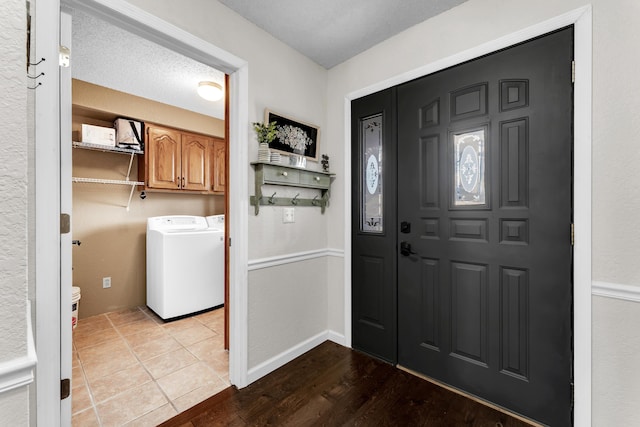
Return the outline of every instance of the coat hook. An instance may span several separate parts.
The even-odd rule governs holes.
[[[27,77],[31,79],[36,79],[40,77],[45,75],[44,71],[43,73],[42,71],[41,73],[35,76],[30,76],[32,75],[27,74]]]
[[[319,203],[317,199],[318,199],[318,195],[316,195],[312,200],[312,202],[311,200],[312,205],[317,206]]]
[[[34,90],[38,88],[38,87],[42,85],[42,82],[38,82],[35,86],[31,87],[28,86],[27,89]]]
[[[30,66],[36,66],[45,61],[45,57],[41,58],[41,60],[35,63],[29,63]]]
[[[271,204],[275,204],[275,202],[274,198],[276,194],[276,192],[274,192],[272,196],[269,198],[268,203]]]
[[[300,202],[297,199],[299,195],[299,192],[291,201],[291,203],[294,205],[296,205]]]

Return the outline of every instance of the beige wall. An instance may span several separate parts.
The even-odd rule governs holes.
[[[72,219],[73,239],[80,240],[82,245],[73,247],[73,285],[81,287],[81,298],[78,317],[83,318],[106,312],[146,304],[146,218],[153,216],[184,214],[206,216],[224,212],[224,197],[217,195],[194,195],[175,193],[146,192],[147,197],[143,200],[139,197],[140,193],[135,190],[129,211],[125,210],[130,192],[130,186],[81,183],[73,183],[73,212]],[[197,132],[224,136],[224,122],[219,120],[89,84],[85,82],[74,81],[73,90],[74,111],[79,105],[83,114],[91,110],[119,114],[129,117],[165,124],[166,119],[172,126]],[[129,162],[128,155],[78,149],[73,149],[73,176],[122,180],[126,175]],[[92,122],[81,115],[74,115],[73,121],[74,135],[77,140],[81,122]],[[102,289],[102,277],[111,277],[112,288]],[[137,162],[135,160],[131,174],[131,180],[137,180]]]
[[[0,92],[2,96],[0,111],[3,146],[0,152],[0,217],[4,220],[0,232],[0,326],[0,371],[11,370],[13,362],[25,357],[27,352],[27,236],[28,230],[27,199],[28,169],[27,118],[27,81],[25,73],[26,18],[24,0],[8,0],[0,3],[0,26],[2,33],[0,80]],[[8,425],[29,425],[29,402],[27,386],[0,394],[0,419]]]
[[[636,224],[637,211],[640,207],[640,199],[635,196],[635,164],[640,163],[640,152],[635,136],[640,132],[640,96],[640,80],[637,76],[640,57],[634,53],[640,51],[640,3],[636,0],[566,0],[561,2],[554,0],[524,1],[470,0],[465,3],[387,40],[329,71],[327,130],[324,137],[338,145],[344,138],[344,99],[347,94],[404,73],[575,9],[589,4],[593,5],[593,214],[592,231],[593,235],[592,270],[594,280],[633,286],[640,286],[640,228]],[[640,379],[636,368],[640,346],[635,329],[628,326],[640,320],[640,305],[635,302],[623,302],[624,313],[620,314],[621,302],[608,298],[594,299],[592,367],[593,373],[593,426],[636,425],[640,410],[636,404]],[[343,241],[344,207],[340,194],[344,189],[339,183],[333,192],[334,200],[329,216],[333,226],[328,229],[330,246],[339,248]],[[330,300],[329,305],[340,305],[342,298],[340,292],[334,292],[336,300]],[[340,156],[336,156],[336,167],[342,171]]]

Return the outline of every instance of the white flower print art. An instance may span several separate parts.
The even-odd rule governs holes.
[[[276,127],[275,138],[269,144],[269,148],[273,151],[277,151],[287,155],[294,154],[304,156],[307,160],[318,161],[319,155],[319,127],[306,123],[285,117],[268,110],[265,110],[265,123],[276,122]]]
[[[285,125],[277,128],[276,134],[280,141],[282,143],[292,148],[295,153],[304,153],[307,147],[313,142],[303,129],[289,125]]]

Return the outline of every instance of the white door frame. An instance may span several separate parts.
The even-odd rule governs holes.
[[[344,323],[346,343],[351,346],[352,331],[351,326],[351,214],[351,101],[362,97],[479,57],[570,25],[574,25],[574,56],[576,65],[574,91],[574,226],[576,238],[574,248],[574,292],[573,296],[574,312],[574,426],[591,426],[591,213],[591,161],[592,143],[591,139],[592,63],[592,9],[589,5],[550,19],[451,56],[347,94],[344,101],[344,175],[345,185],[344,203],[345,231],[344,239],[345,257],[344,279],[345,283],[345,304]]]
[[[61,420],[70,419],[70,405],[64,406],[61,413],[59,396],[61,372],[60,364],[61,344],[60,325],[61,309],[59,209],[61,196],[60,167],[60,140],[60,108],[70,117],[71,105],[60,105],[60,83],[57,65],[61,3],[57,0],[37,1],[37,20],[41,23],[42,32],[38,31],[36,45],[38,57],[47,55],[48,76],[52,76],[38,89],[42,104],[36,103],[36,302],[36,326],[37,352],[40,357],[37,374],[37,420],[52,425],[60,425]],[[248,62],[122,0],[61,0],[65,8],[82,10],[172,50],[229,74],[229,122],[229,181],[227,190],[229,194],[229,234],[234,244],[230,247],[229,274],[229,307],[230,382],[240,388],[248,384],[247,298],[248,218],[249,206],[247,165],[248,161]]]

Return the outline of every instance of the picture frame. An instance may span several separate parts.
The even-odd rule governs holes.
[[[273,151],[279,152],[285,155],[292,156],[299,155],[311,161],[317,162],[319,158],[319,139],[320,129],[318,126],[283,116],[268,109],[265,109],[265,123],[276,122],[280,134],[269,144],[269,148]],[[282,133],[291,137],[287,139],[282,138]],[[308,139],[303,138],[305,134]],[[298,146],[294,146],[295,142]]]

